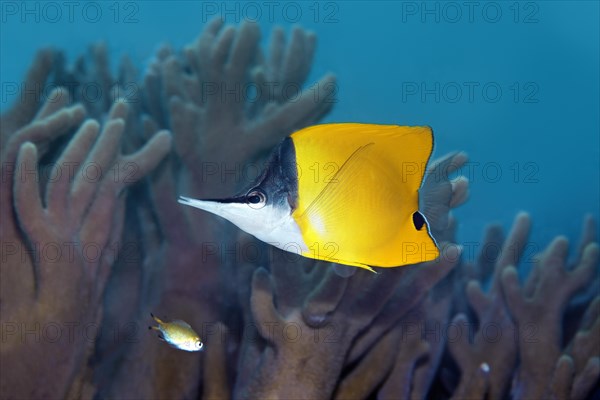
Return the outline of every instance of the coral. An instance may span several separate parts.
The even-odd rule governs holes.
[[[510,391],[513,398],[541,398],[545,397],[572,398],[585,398],[599,375],[597,352],[589,352],[576,371],[586,377],[578,381],[568,353],[560,357],[561,338],[563,313],[574,293],[586,286],[598,267],[598,245],[592,242],[593,229],[589,222],[580,243],[577,266],[568,270],[564,268],[564,260],[567,254],[567,245],[564,238],[556,238],[541,255],[536,257],[534,266],[523,289],[519,287],[516,267],[525,247],[530,224],[528,215],[521,213],[516,219],[512,230],[498,254],[492,253],[495,264],[489,294],[484,294],[479,280],[469,280],[466,287],[469,304],[473,309],[479,328],[469,344],[470,335],[460,335],[459,340],[450,344],[449,348],[461,371],[461,379],[454,397],[484,398],[487,392],[490,398],[502,398]],[[576,337],[587,337],[594,317],[589,317]],[[463,332],[468,331],[469,320],[465,314],[458,314],[454,321],[465,327]],[[493,225],[487,232],[485,243],[491,243],[492,238],[500,238]],[[490,327],[494,333],[484,333]]]
[[[4,324],[14,324],[34,332],[35,338],[15,334],[9,336],[2,349],[2,361],[4,365],[2,377],[2,392],[6,394],[9,381],[11,394],[18,397],[37,397],[54,398],[77,395],[83,388],[86,377],[86,361],[93,348],[93,343],[85,338],[84,327],[98,323],[101,315],[102,296],[112,263],[111,245],[118,242],[123,226],[123,189],[143,177],[164,157],[170,146],[169,134],[161,131],[145,146],[136,153],[124,157],[118,151],[128,105],[116,101],[101,132],[99,124],[93,120],[84,121],[55,163],[55,169],[43,188],[44,195],[40,196],[39,155],[35,143],[52,140],[80,123],[84,113],[80,107],[58,109],[63,103],[51,104],[48,100],[34,121],[11,135],[3,157],[3,167],[16,166],[12,179],[7,181],[3,194],[14,207],[16,219],[3,225],[3,246],[14,245],[13,256],[2,264],[2,319]],[[38,337],[49,326],[73,328],[71,335],[59,335],[49,344]],[[93,177],[87,174],[89,165],[95,168]],[[59,89],[56,93],[66,98],[67,94]],[[9,210],[3,210],[3,216],[10,216]],[[43,348],[44,358],[37,357]],[[64,368],[55,368],[58,362]]]
[[[403,333],[396,356],[395,364],[378,393],[378,397],[385,398],[426,398],[441,362],[447,339],[446,335],[442,335],[438,328],[448,325],[452,303],[450,294],[452,279],[452,272],[433,289],[421,304],[400,321],[398,327],[402,329]],[[422,334],[428,330],[434,334]]]
[[[541,333],[536,341],[524,335],[519,336],[520,367],[513,389],[516,398],[564,397],[554,391],[566,392],[563,386],[570,386],[566,383],[552,387],[552,383],[557,381],[559,376],[571,373],[565,377],[578,382],[579,374],[590,376],[600,376],[600,359],[594,352],[588,353],[592,356],[584,367],[579,366],[575,372],[572,358],[568,355],[561,355],[561,324],[564,310],[569,299],[587,283],[593,275],[598,259],[598,245],[594,243],[585,247],[579,263],[572,271],[565,268],[565,259],[568,252],[568,244],[566,238],[559,237],[552,242],[538,261],[523,288],[519,287],[517,271],[514,267],[507,268],[502,275],[502,282],[508,307],[518,326],[536,326]],[[571,398],[581,398],[575,395],[588,392],[591,387],[580,388],[576,384],[572,389]],[[589,384],[594,381],[586,380],[584,384]]]
[[[502,332],[514,332],[515,326],[506,309],[500,285],[500,278],[504,270],[511,265],[517,265],[527,240],[530,223],[528,215],[520,214],[516,219],[512,230],[502,248],[500,255],[496,261],[494,269],[490,291],[487,295],[483,293],[479,281],[473,280],[469,281],[466,288],[466,293],[470,305],[475,312],[480,329],[475,333],[472,344],[469,343],[469,335],[465,333],[460,336],[458,340],[449,344],[449,348],[461,371],[461,382],[457,388],[458,398],[464,397],[475,398],[483,395],[480,391],[485,389],[478,385],[478,380],[471,378],[480,374],[479,370],[485,365],[491,372],[489,378],[489,390],[491,398],[503,398],[517,360],[516,346],[511,335],[505,334],[501,335],[498,341],[488,340],[485,331],[489,326]],[[470,332],[466,315],[460,314],[454,319],[455,323],[465,326],[463,332]]]
[[[261,49],[258,25],[247,22],[232,28],[218,19],[208,22],[196,40],[179,51],[162,44],[145,72],[140,73],[128,57],[122,59],[117,73],[111,72],[108,47],[98,42],[70,67],[61,51],[40,50],[24,80],[31,95],[23,95],[0,120],[2,174],[0,197],[2,261],[0,269],[0,322],[2,329],[0,388],[1,398],[337,398],[461,398],[479,399],[564,398],[583,399],[600,393],[597,384],[600,373],[600,276],[594,219],[586,218],[574,262],[567,262],[567,239],[559,236],[535,258],[528,254],[529,214],[519,213],[506,239],[500,226],[492,224],[485,231],[476,260],[466,260],[456,235],[458,223],[450,211],[468,200],[468,181],[459,174],[467,159],[464,153],[451,154],[431,163],[424,187],[438,178],[451,205],[432,228],[442,250],[440,259],[428,263],[370,272],[303,258],[267,246],[216,218],[176,204],[177,196],[228,195],[245,185],[248,171],[258,172],[270,148],[295,130],[317,122],[335,105],[336,79],[329,73],[310,86],[307,81],[316,47],[316,35],[295,26],[287,39],[282,28],[273,29],[266,53]],[[150,312],[187,321],[199,331],[206,345],[203,353],[190,354],[172,350],[146,331]],[[98,96],[90,96],[89,87],[98,88]]]
[[[332,268],[315,265],[306,272],[301,269],[279,264],[272,265],[272,276],[263,269],[256,270],[253,277],[251,302],[253,319],[261,337],[267,341],[266,347],[262,349],[247,349],[242,353],[253,360],[246,359],[241,362],[254,364],[247,382],[241,377],[242,384],[236,387],[236,397],[267,398],[290,396],[294,398],[313,398],[330,396],[333,392],[354,341],[373,321],[393,295],[400,282],[419,289],[414,291],[406,290],[399,302],[406,311],[417,303],[425,292],[421,288],[429,289],[452,268],[458,259],[457,248],[448,247],[439,261],[426,266],[401,269],[377,276],[363,271],[356,272],[351,278],[342,278],[336,275]],[[296,330],[297,340],[286,336],[291,326]],[[276,371],[281,381],[271,379]],[[276,308],[274,304],[274,293],[278,294]],[[282,381],[291,383],[283,386]],[[402,315],[402,307],[397,312]]]

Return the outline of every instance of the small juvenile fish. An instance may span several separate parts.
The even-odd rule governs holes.
[[[158,338],[166,342],[171,346],[178,349],[191,352],[199,351],[203,349],[203,344],[198,334],[194,331],[190,325],[183,321],[179,320],[175,320],[171,322],[165,322],[151,314],[151,316],[158,324],[158,326],[150,326],[149,329],[158,331]]]

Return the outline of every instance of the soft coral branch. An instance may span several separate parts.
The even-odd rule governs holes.
[[[31,279],[36,285],[30,296],[16,296],[10,300],[21,299],[20,303],[2,316],[4,321],[17,321],[24,326],[31,326],[40,335],[49,324],[74,327],[74,333],[60,336],[56,341],[43,337],[38,340],[20,340],[18,336],[13,336],[3,348],[2,359],[3,366],[12,365],[11,369],[3,368],[2,381],[2,392],[21,397],[39,397],[58,398],[79,390],[72,386],[76,382],[80,386],[92,343],[82,329],[90,324],[97,327],[101,310],[101,298],[113,258],[108,253],[107,245],[110,239],[119,240],[123,217],[121,192],[123,188],[139,179],[158,163],[169,148],[169,134],[161,132],[138,153],[128,158],[134,165],[139,162],[140,172],[130,182],[105,176],[95,181],[85,174],[85,168],[93,164],[101,174],[115,169],[124,158],[119,155],[120,139],[124,125],[121,115],[128,111],[124,103],[116,103],[101,133],[97,121],[88,121],[82,125],[59,159],[58,167],[75,166],[76,173],[72,175],[63,170],[45,186],[45,197],[40,192],[37,147],[28,140],[19,147],[13,179],[13,205],[27,245],[32,254],[31,264],[15,262],[10,264],[10,276]],[[52,137],[72,125],[70,117],[76,109],[58,111],[46,118],[51,122],[34,123],[13,137],[14,142],[18,142],[24,137],[38,139]],[[58,253],[46,253],[47,248],[53,248]],[[31,267],[35,272],[32,276],[27,273]],[[91,247],[99,253],[87,253]],[[43,350],[44,358],[36,357]],[[62,368],[55,368],[56,363],[62,364]]]
[[[457,325],[463,327],[462,334],[458,340],[449,343],[449,349],[461,372],[460,383],[456,391],[462,395],[483,395],[481,388],[488,385],[487,377],[489,369],[489,394],[491,399],[499,399],[504,397],[515,366],[517,362],[517,349],[512,337],[515,327],[507,311],[502,294],[500,277],[507,268],[518,263],[526,243],[530,225],[530,217],[523,213],[518,215],[499,255],[493,271],[491,287],[487,294],[483,292],[480,283],[475,280],[470,281],[465,289],[469,302],[477,317],[479,328],[475,334],[471,344],[469,322],[466,315],[462,314],[457,315],[453,322]],[[501,333],[498,341],[487,340],[484,330],[491,326],[497,328]],[[482,365],[486,367],[482,373]]]
[[[565,268],[568,245],[566,238],[559,237],[550,244],[541,257],[536,268],[539,275],[531,291],[531,295],[527,296],[520,287],[516,269],[512,266],[503,271],[502,280],[505,296],[511,314],[519,327],[529,325],[536,327],[537,334],[535,338],[519,336],[519,353],[521,362],[513,391],[516,398],[539,398],[549,396],[552,390],[550,380],[561,354],[562,330],[562,322],[563,314],[568,302],[574,294],[585,286],[593,275],[597,266],[599,249],[597,244],[590,244],[586,246],[578,266],[570,271]],[[558,364],[559,371],[567,368],[564,360]]]

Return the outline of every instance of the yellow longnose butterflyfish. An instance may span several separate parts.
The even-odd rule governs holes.
[[[433,150],[433,133],[429,127],[344,123],[311,126],[298,131],[286,138],[274,149],[263,173],[249,188],[230,198],[203,200],[181,197],[178,202],[213,213],[226,219],[259,239],[282,249],[308,257],[372,270],[371,266],[380,267],[394,267],[434,260],[440,253],[430,228],[443,218],[446,222],[452,191],[449,180],[425,179],[427,165]]]

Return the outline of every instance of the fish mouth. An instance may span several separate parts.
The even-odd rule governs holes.
[[[186,205],[188,205],[192,206],[193,202],[194,199],[187,197],[183,196],[179,196],[178,203]]]

